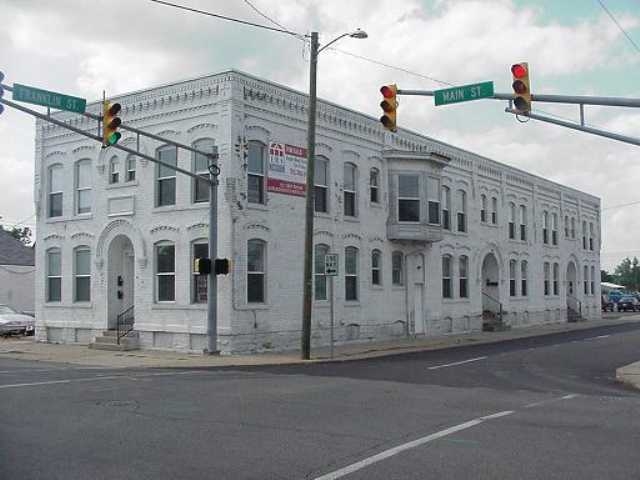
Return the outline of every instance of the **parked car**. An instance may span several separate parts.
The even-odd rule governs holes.
[[[612,312],[615,310],[615,304],[612,300],[611,301],[607,295],[603,294],[601,297],[601,307],[603,312],[609,311]]]
[[[0,304],[0,335],[20,334],[31,335],[35,334],[35,319],[28,315],[20,314],[12,308],[7,305]]]
[[[640,311],[640,302],[632,295],[624,295],[617,301],[617,311]]]

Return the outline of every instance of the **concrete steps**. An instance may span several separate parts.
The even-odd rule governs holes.
[[[487,310],[483,312],[483,318],[482,331],[490,332],[494,332],[507,331],[511,329],[510,325],[505,324],[500,316],[493,312]]]
[[[94,341],[89,346],[89,348],[97,350],[116,351],[127,351],[139,349],[139,337],[138,332],[133,331],[129,332],[126,336],[121,338],[119,345],[117,342],[117,335],[116,330],[104,330],[102,336],[95,337]]]

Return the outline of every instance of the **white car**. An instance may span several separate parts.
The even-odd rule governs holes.
[[[8,335],[14,333],[29,335],[33,335],[35,332],[35,319],[31,316],[19,313],[9,306],[0,304],[0,335]]]

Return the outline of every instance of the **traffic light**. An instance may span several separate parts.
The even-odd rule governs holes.
[[[118,115],[121,109],[121,105],[117,103],[112,104],[106,100],[103,103],[103,148],[105,148],[116,144],[121,139],[121,133],[117,131],[122,122]]]
[[[194,258],[194,273],[201,275],[207,275],[211,273],[211,262],[209,258]]]
[[[518,113],[528,113],[531,109],[531,92],[528,63],[522,62],[512,65],[511,70],[513,78],[512,87],[514,91],[514,106]]]
[[[214,273],[217,275],[221,275],[219,274],[225,275],[229,274],[230,270],[230,263],[229,259],[223,258],[225,259],[216,259],[215,262],[214,269]]]
[[[396,83],[391,85],[386,85],[380,88],[380,91],[383,96],[383,99],[380,105],[384,112],[380,119],[380,121],[386,129],[393,132],[397,131],[396,119],[398,103],[396,98],[397,94],[397,87]]]

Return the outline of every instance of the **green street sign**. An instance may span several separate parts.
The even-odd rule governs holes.
[[[492,97],[494,94],[494,85],[492,81],[460,86],[434,91],[434,98],[436,106],[475,100],[482,98]]]
[[[86,109],[86,99],[66,95],[54,92],[14,83],[13,88],[13,100],[40,105],[57,109],[69,111],[77,113],[84,113]]]

